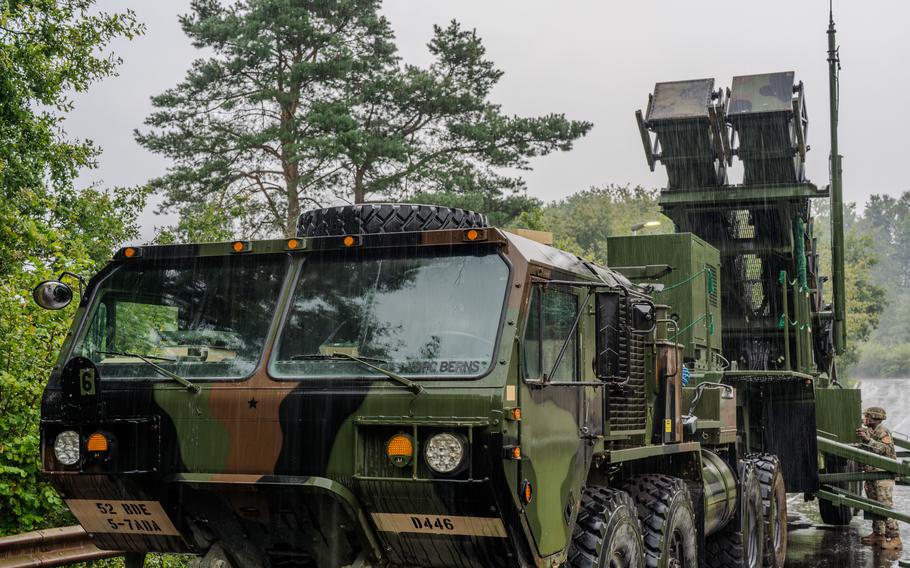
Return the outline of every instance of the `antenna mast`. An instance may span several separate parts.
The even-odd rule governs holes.
[[[845,320],[844,249],[842,170],[842,158],[838,150],[839,79],[840,62],[839,57],[839,50],[836,44],[836,32],[833,17],[833,6],[829,2],[828,52],[831,144],[830,149],[830,210],[833,294],[834,306],[834,345],[836,354],[842,354],[846,345]]]

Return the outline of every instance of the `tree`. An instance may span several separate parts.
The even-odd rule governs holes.
[[[611,185],[599,188],[594,188],[576,193],[563,200],[547,205],[543,212],[543,225],[554,234],[554,242],[558,247],[605,264],[607,259],[606,237],[631,234],[631,225],[649,221],[660,221],[658,228],[641,229],[640,233],[653,232],[673,232],[673,222],[661,214],[657,201],[657,191],[640,187]]]
[[[0,275],[8,273],[31,254],[54,255],[53,243],[46,238],[54,220],[73,216],[67,207],[73,203],[71,182],[79,168],[92,165],[97,150],[90,142],[68,139],[62,129],[63,115],[73,107],[68,94],[84,90],[93,82],[114,73],[120,60],[102,51],[111,39],[121,36],[131,38],[143,31],[131,12],[120,14],[99,13],[88,15],[94,0],[21,0],[0,2],[0,154]]]
[[[341,164],[345,175],[340,178],[343,186],[352,188],[355,202],[362,202],[374,195],[405,195],[418,191],[489,195],[496,199],[506,191],[524,189],[523,179],[499,173],[504,169],[529,169],[529,158],[544,155],[556,150],[570,150],[574,141],[588,132],[592,126],[589,122],[569,121],[561,113],[538,117],[514,117],[503,114],[501,107],[487,100],[503,74],[486,56],[486,51],[475,30],[465,30],[454,20],[447,27],[436,26],[428,48],[434,59],[426,70],[413,65],[393,66],[363,76],[363,82],[353,81],[347,84],[346,113],[340,113],[341,119],[333,117],[326,132],[342,146]]]
[[[197,48],[211,50],[215,55],[195,61],[183,82],[151,100],[158,110],[147,118],[148,132],[135,132],[136,139],[142,145],[175,161],[166,176],[151,182],[165,196],[164,206],[187,214],[210,206],[224,210],[240,202],[245,206],[239,229],[248,234],[294,233],[302,202],[319,195],[333,182],[339,170],[332,141],[325,139],[315,125],[328,121],[318,116],[336,106],[343,83],[371,68],[386,65],[392,58],[391,32],[386,21],[377,15],[377,0],[320,1],[246,0],[225,6],[218,0],[193,0],[190,14],[180,17],[181,26]]]
[[[140,145],[174,160],[166,176],[151,182],[165,196],[164,207],[189,215],[241,205],[244,210],[232,229],[251,235],[280,233],[293,234],[302,205],[332,198],[359,201],[377,197],[401,199],[419,192],[501,195],[502,190],[523,188],[522,180],[495,173],[501,168],[527,168],[529,158],[569,147],[592,126],[556,115],[535,118],[507,117],[487,98],[502,74],[487,58],[477,33],[462,30],[457,23],[435,30],[429,48],[435,60],[427,69],[401,63],[388,22],[378,14],[380,0],[331,0],[327,1],[245,0],[225,6],[220,0],[193,0],[190,14],[181,18],[182,27],[197,47],[209,49],[214,55],[195,62],[182,83],[152,99],[157,110],[145,120],[149,130],[135,133]]]
[[[487,215],[490,224],[497,227],[509,228],[513,227],[532,228],[523,219],[528,215],[539,215],[543,205],[541,201],[521,193],[509,195],[497,195],[489,193],[472,192],[468,193],[452,192],[427,192],[417,192],[405,200],[410,203],[430,204],[472,210]]]
[[[879,263],[879,257],[874,253],[872,236],[854,228],[846,233],[844,249],[845,263],[845,286],[847,313],[846,329],[847,333],[847,344],[843,358],[844,362],[851,366],[857,363],[863,342],[867,341],[877,327],[882,313],[887,303],[887,290],[874,283],[872,271]]]
[[[887,303],[887,290],[879,285],[875,275],[881,264],[882,255],[877,248],[877,240],[868,223],[868,209],[861,215],[857,213],[855,204],[849,203],[844,206],[845,229],[844,256],[844,271],[847,346],[839,361],[843,368],[854,366],[858,361],[864,345],[874,333]],[[813,202],[814,234],[817,240],[816,249],[820,257],[820,274],[831,274],[829,202],[824,201]],[[830,289],[828,285],[824,301],[831,302]]]
[[[876,250],[883,258],[887,258],[888,262],[881,264],[876,271],[876,281],[903,289],[910,288],[910,192],[905,192],[897,198],[887,195],[872,195],[865,207],[863,218],[863,227],[873,235]]]
[[[29,530],[60,521],[65,513],[61,499],[41,477],[38,432],[40,395],[67,330],[74,308],[57,312],[42,311],[29,301],[33,285],[64,270],[81,273],[92,271],[122,241],[136,236],[136,218],[146,195],[142,189],[74,190],[72,182],[79,168],[92,166],[98,150],[89,142],[67,138],[61,123],[72,106],[67,94],[86,90],[91,83],[113,74],[119,60],[105,51],[109,42],[116,37],[132,37],[143,30],[131,13],[89,15],[93,0],[0,0],[0,191],[0,431],[0,534]]]

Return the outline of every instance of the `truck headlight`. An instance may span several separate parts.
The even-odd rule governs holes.
[[[76,464],[80,458],[80,446],[81,442],[80,435],[76,432],[69,429],[58,434],[54,443],[54,453],[56,458],[61,464],[69,466]]]
[[[432,470],[438,473],[450,473],[454,471],[463,463],[465,455],[465,443],[457,436],[450,433],[440,433],[434,435],[428,439],[425,445],[425,458],[428,465]]]

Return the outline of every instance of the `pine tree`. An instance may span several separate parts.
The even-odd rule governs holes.
[[[523,180],[498,173],[503,169],[529,169],[528,159],[557,150],[570,150],[573,141],[587,133],[592,124],[586,122],[570,121],[558,114],[530,118],[506,116],[488,97],[504,73],[485,57],[485,49],[475,30],[465,30],[454,20],[447,27],[436,26],[428,48],[434,59],[427,69],[406,65],[366,76],[365,84],[349,83],[351,114],[333,123],[341,126],[335,134],[343,147],[344,186],[352,189],[355,201],[360,202],[375,196],[406,196],[416,192],[475,194],[498,197],[504,192],[520,190],[525,186]]]
[[[527,169],[531,157],[571,148],[571,143],[590,129],[590,123],[569,121],[562,114],[531,118],[506,116],[488,97],[502,74],[487,58],[476,32],[463,30],[457,23],[435,28],[429,47],[435,61],[426,69],[404,64],[398,56],[389,24],[379,13],[379,0],[247,0],[223,5],[220,0],[194,0],[190,14],[181,18],[182,27],[197,46],[213,54],[195,62],[182,83],[152,99],[157,110],[146,119],[147,131],[135,133],[140,144],[173,160],[169,173],[151,184],[165,195],[164,208],[180,211],[184,235],[197,217],[211,228],[211,211],[225,211],[223,226],[212,228],[216,234],[231,229],[248,235],[293,234],[302,205],[328,200],[404,199],[419,192],[497,195],[523,188],[523,180],[498,173],[503,168]]]
[[[213,56],[195,61],[183,82],[151,100],[158,110],[145,121],[153,130],[135,135],[140,144],[175,161],[167,176],[152,182],[165,195],[165,205],[188,215],[209,209],[205,204],[226,211],[242,206],[241,229],[248,234],[293,233],[302,201],[330,185],[337,171],[332,148],[314,129],[314,114],[334,103],[343,83],[367,67],[383,65],[394,53],[388,23],[377,15],[377,2],[370,0],[322,1],[250,0],[225,5],[218,0],[193,0],[190,14],[181,17],[182,28],[196,47],[213,52]]]

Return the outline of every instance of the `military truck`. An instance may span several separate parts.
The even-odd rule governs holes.
[[[638,285],[619,272],[487,224],[483,215],[445,207],[373,204],[315,210],[302,215],[298,237],[278,240],[124,248],[88,284],[42,403],[43,466],[75,515],[100,547],[137,552],[166,551],[202,554],[201,565],[260,566],[600,566],[607,562],[622,566],[759,566],[765,552],[781,563],[786,546],[783,470],[774,455],[752,454],[737,436],[737,390],[706,371],[682,379],[692,330],[682,330],[655,285]],[[689,259],[684,271],[718,261],[717,251],[691,235],[667,235],[665,245]],[[53,307],[70,297],[67,286],[53,280],[36,288],[37,299]],[[710,276],[708,292],[718,311],[721,279]],[[813,392],[801,379],[781,392]]]
[[[714,88],[713,79],[659,84],[638,121],[649,165],[664,163],[670,181],[659,198],[677,233],[611,238],[605,267],[519,234],[489,226],[482,214],[432,205],[358,204],[304,212],[294,238],[124,248],[80,289],[79,306],[42,400],[41,449],[44,470],[98,547],[127,552],[127,566],[140,566],[146,551],[189,552],[204,567],[530,566],[731,567],[783,566],[787,552],[787,492],[826,497],[827,517],[848,523],[855,505],[882,512],[838,489],[862,478],[847,467],[853,425],[859,414],[859,392],[838,388],[833,353],[843,345],[843,310],[824,301],[808,200],[830,194],[804,179],[806,116],[802,87],[789,72],[734,78],[732,92]],[[75,292],[59,279],[37,285],[34,300],[49,309],[66,306]],[[744,162],[745,183],[730,186],[726,173],[734,156]],[[840,208],[838,176],[831,184],[832,208]],[[835,300],[844,291],[835,260]],[[817,427],[828,437],[816,443]]]

